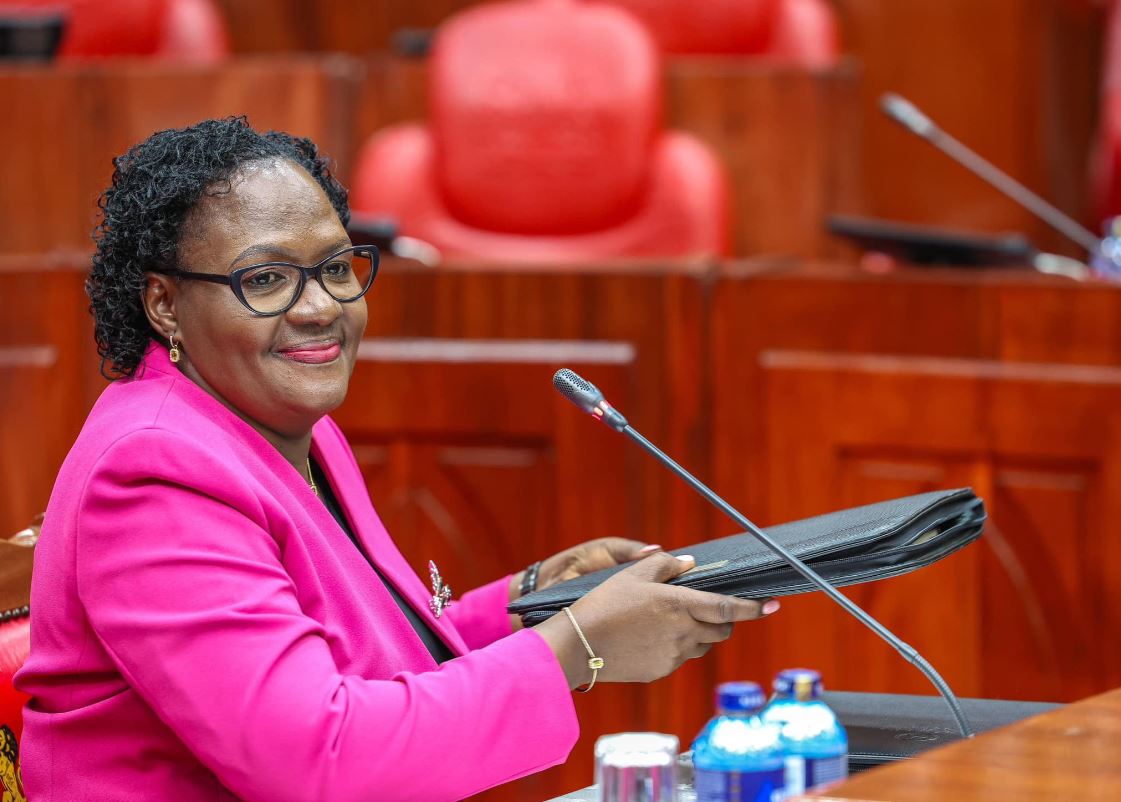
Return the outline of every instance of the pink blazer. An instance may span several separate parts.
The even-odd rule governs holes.
[[[314,426],[312,448],[361,542],[386,577],[446,641],[457,657],[438,668],[380,580],[298,473],[262,437],[175,369],[163,348],[153,346],[136,378],[111,384],[97,402],[59,474],[49,505],[33,570],[31,656],[15,682],[30,695],[21,747],[24,781],[31,800],[333,800],[455,800],[564,761],[577,738],[578,725],[564,674],[546,643],[531,629],[512,634],[504,611],[508,578],[464,595],[437,621],[426,606],[431,592],[409,567],[378,519],[345,438],[329,418]]]

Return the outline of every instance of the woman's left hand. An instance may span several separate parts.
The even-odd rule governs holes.
[[[602,569],[639,559],[657,550],[660,546],[622,538],[608,537],[589,541],[567,549],[542,561],[536,585],[538,590]],[[514,575],[510,584],[510,595],[511,601],[519,596],[521,583],[524,575],[523,571]]]

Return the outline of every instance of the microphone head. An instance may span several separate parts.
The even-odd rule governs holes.
[[[897,94],[888,92],[880,96],[880,108],[884,114],[920,137],[927,138],[937,130],[937,126],[910,101]]]
[[[592,413],[595,408],[604,398],[603,393],[595,386],[568,368],[562,368],[555,373],[553,379],[554,387],[569,400],[585,412]]]

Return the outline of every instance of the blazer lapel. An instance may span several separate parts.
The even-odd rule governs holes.
[[[437,619],[428,605],[433,593],[416,574],[393,542],[373,507],[367,490],[359,472],[346,470],[350,455],[341,452],[340,448],[332,442],[335,438],[331,432],[322,433],[318,425],[313,431],[311,451],[313,456],[331,482],[331,486],[357,538],[371,559],[386,578],[417,613],[441,638],[458,657],[470,651],[446,614]],[[325,508],[323,512],[330,517]]]

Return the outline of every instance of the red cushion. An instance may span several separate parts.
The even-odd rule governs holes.
[[[729,193],[723,169],[708,148],[692,137],[660,131],[661,82],[656,48],[647,31],[626,12],[609,6],[548,0],[531,0],[476,7],[448,22],[437,38],[431,73],[431,125],[396,126],[378,133],[362,149],[351,184],[351,206],[356,212],[393,216],[404,233],[432,242],[447,256],[521,262],[579,262],[601,258],[724,255],[728,248]]]
[[[746,54],[763,52],[769,40],[781,0],[607,0],[612,4],[624,7],[647,25],[664,52],[674,54]]]
[[[624,12],[608,6],[535,0],[479,6],[457,16],[442,28],[435,43],[431,68],[430,116],[436,152],[436,179],[449,212],[469,226],[503,232],[536,235],[560,235],[594,231],[632,216],[639,207],[646,184],[649,152],[660,122],[661,77],[656,46],[640,25]]]
[[[78,60],[115,56],[150,56],[180,61],[211,62],[227,55],[229,51],[224,22],[213,0],[112,0],[111,4],[101,0],[0,0],[0,9],[7,13],[62,11],[66,19],[59,55],[60,60]]]
[[[781,0],[771,37],[764,54],[775,60],[811,68],[831,66],[836,63],[841,54],[839,26],[834,11],[826,0]]]
[[[819,67],[835,64],[840,54],[838,26],[834,11],[826,0],[606,0],[611,3],[625,8],[643,22],[654,35],[663,52],[683,55],[692,54],[756,56],[807,67]]]
[[[27,699],[26,695],[16,691],[13,686],[12,679],[15,673],[24,663],[29,653],[30,643],[30,619],[26,617],[0,624],[0,724],[6,724],[14,733],[18,741],[22,731],[22,708]]]
[[[425,126],[413,125],[386,129],[364,146],[351,188],[351,205],[357,211],[390,215],[401,221],[401,233],[429,241],[449,257],[529,263],[582,263],[600,258],[717,256],[729,253],[729,190],[723,168],[708,148],[691,136],[675,133],[660,135],[648,155],[646,189],[633,216],[591,232],[563,235],[522,235],[489,231],[470,226],[456,216],[443,199],[436,180],[436,154],[433,138]]]
[[[180,62],[203,63],[215,63],[229,56],[230,48],[224,21],[213,0],[167,0],[167,9],[162,23],[157,55],[161,58]]]

